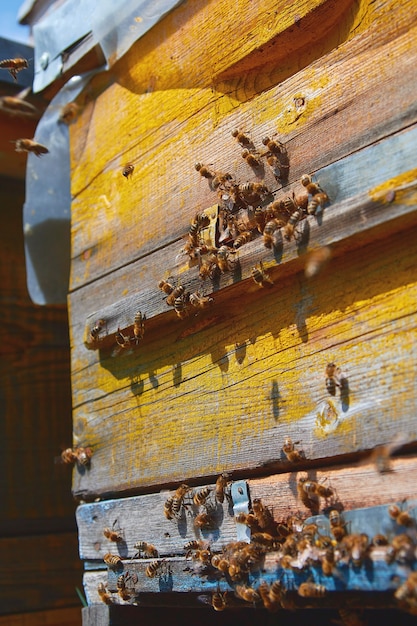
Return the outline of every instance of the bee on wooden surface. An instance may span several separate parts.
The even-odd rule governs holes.
[[[329,512],[329,518],[330,530],[336,541],[340,541],[346,534],[346,530],[345,525],[340,514],[337,510],[334,509]]]
[[[316,598],[320,598],[324,597],[327,593],[327,589],[322,585],[311,582],[305,582],[301,583],[298,589],[298,594],[303,597]]]
[[[335,562],[334,548],[332,546],[327,548],[321,562],[323,574],[326,576],[331,576],[333,573]]]
[[[179,296],[174,299],[174,309],[179,319],[184,319],[188,317],[189,313],[188,307],[189,297],[187,293],[183,293],[183,294]]]
[[[269,249],[273,248],[275,244],[274,238],[275,234],[279,229],[280,227],[284,226],[284,223],[276,218],[272,218],[274,219],[268,221],[265,225],[263,231],[263,242],[265,247]]]
[[[122,529],[115,530],[115,525],[117,521],[118,520],[115,520],[111,528],[106,526],[103,530],[103,535],[110,541],[117,543],[123,542],[124,541],[123,534],[121,530]]]
[[[100,582],[98,585],[97,590],[99,596],[102,601],[103,602],[108,605],[114,604],[114,600],[104,584],[104,583]]]
[[[388,549],[386,558],[387,562],[391,562],[395,560],[402,564],[412,562],[415,558],[415,546],[413,540],[406,533],[402,533],[394,536]]]
[[[126,578],[124,574],[122,574],[117,578],[116,585],[116,589],[117,587],[118,594],[122,600],[126,601],[130,599],[131,595],[131,593],[127,590],[126,585]]]
[[[215,498],[219,503],[223,503],[224,501],[226,491],[228,484],[228,479],[229,475],[227,473],[223,473],[217,478],[215,486]]]
[[[199,244],[199,240],[198,235],[201,229],[205,228],[209,225],[210,221],[209,217],[201,213],[197,213],[192,220],[190,226],[188,235],[191,242],[196,248]]]
[[[194,551],[198,550],[202,550],[206,548],[206,543],[202,541],[198,540],[190,540],[183,546],[185,551],[186,551],[186,557],[189,557],[192,553]]]
[[[204,309],[210,306],[214,303],[214,299],[208,296],[202,296],[197,292],[189,294],[189,301],[192,306],[199,309]]]
[[[234,240],[233,245],[233,246],[235,250],[239,248],[253,239],[253,235],[251,231],[244,231]]]
[[[303,456],[300,452],[295,449],[295,445],[290,437],[286,437],[283,445],[282,449],[287,458],[291,463],[295,463],[303,460]]]
[[[198,173],[199,172],[202,177],[209,179],[213,179],[215,175],[215,173],[207,167],[198,161],[195,165],[195,168]]]
[[[399,524],[408,528],[415,525],[415,521],[413,517],[406,511],[402,511],[399,506],[394,504],[389,506],[388,510],[389,516]]]
[[[297,483],[297,489],[298,495],[305,506],[310,509],[316,509],[318,505],[318,498],[314,488],[311,487],[311,481],[308,480],[308,478],[300,478]]]
[[[204,487],[198,491],[196,491],[193,497],[193,503],[197,506],[204,506],[211,493],[211,491],[210,487]]]
[[[62,107],[59,117],[59,121],[68,125],[75,121],[80,112],[80,107],[74,102],[70,102]]]
[[[17,81],[17,73],[29,67],[28,60],[23,58],[15,58],[13,59],[5,59],[0,61],[0,69],[8,70],[12,77]]]
[[[164,560],[154,560],[146,567],[145,571],[145,575],[149,578],[154,578],[162,573],[165,564]]]
[[[39,157],[43,154],[49,153],[49,149],[45,146],[33,140],[25,138],[15,140],[15,151],[20,152],[24,151],[33,153]]]
[[[184,296],[185,292],[185,288],[181,285],[177,285],[177,286],[173,288],[172,292],[167,296],[166,301],[167,305],[172,306],[176,305],[175,304],[175,300],[178,298],[182,298]]]
[[[303,174],[300,179],[302,184],[310,195],[314,195],[317,193],[321,192],[322,190],[318,184],[313,182],[312,178],[311,176],[307,174]]]
[[[134,325],[133,327],[134,337],[137,345],[140,342],[138,341],[144,338],[146,315],[141,313],[141,311],[137,311],[134,318]]]
[[[242,153],[242,158],[247,162],[249,166],[254,168],[259,166],[260,162],[258,158],[252,153],[249,150],[245,149]]]
[[[127,179],[129,179],[133,174],[135,168],[133,164],[129,163],[125,165],[122,170],[122,175]]]
[[[251,276],[254,281],[259,287],[263,287],[267,284],[274,284],[272,280],[266,272],[263,267],[262,261],[256,266],[252,267],[251,272]]]
[[[332,361],[326,365],[325,372],[325,380],[326,388],[330,395],[336,395],[336,387],[341,387],[340,378],[340,369]]]
[[[311,278],[317,275],[324,267],[331,258],[331,249],[327,246],[325,246],[309,252],[306,258],[305,269],[305,275],[307,278]]]
[[[247,526],[252,529],[258,529],[259,527],[258,522],[256,516],[252,513],[239,512],[235,517],[236,524],[237,523],[244,524]]]
[[[266,223],[266,212],[265,208],[259,206],[255,208],[254,215],[254,219],[258,232],[263,233]]]
[[[280,541],[277,537],[273,537],[270,533],[262,532],[256,532],[251,534],[251,541],[256,544],[260,544],[267,551],[274,551],[279,549],[280,545]]]
[[[214,520],[212,516],[208,511],[200,513],[194,518],[194,526],[197,528],[201,529],[205,529],[212,528],[214,524]]]
[[[104,562],[112,569],[119,569],[122,564],[122,560],[120,556],[109,553],[106,553],[103,557]]]
[[[211,553],[209,549],[196,549],[192,555],[192,559],[195,561],[199,561],[202,565],[207,565],[211,563]]]
[[[217,262],[210,260],[208,260],[203,262],[200,266],[199,273],[199,278],[204,281],[207,277],[211,280],[215,280],[216,276],[220,273],[220,270]]]
[[[234,129],[231,134],[242,147],[244,147],[252,144],[252,142],[250,138],[241,131],[237,129]]]
[[[173,509],[174,497],[172,496],[165,501],[164,506],[164,515],[168,520],[172,520],[175,517]]]
[[[228,560],[221,555],[213,555],[211,559],[211,565],[223,573],[229,572],[228,571],[230,564]]]
[[[341,544],[342,548],[346,549],[354,566],[359,568],[363,563],[368,554],[369,544],[369,540],[368,535],[364,533],[358,534],[351,534],[347,535],[342,539]]]
[[[147,542],[143,541],[139,541],[134,544],[133,548],[138,551],[137,554],[138,556],[143,554],[143,558],[158,558],[159,554],[155,546]]]
[[[300,221],[303,215],[303,211],[300,207],[296,206],[296,208],[292,212],[289,218],[287,223],[283,226],[283,235],[286,240],[290,241],[294,236],[297,223]],[[290,199],[289,197],[286,199]],[[285,199],[284,202],[285,205]]]
[[[182,507],[184,503],[184,499],[186,495],[191,489],[187,484],[183,483],[176,490],[172,498],[172,503],[171,507],[174,517],[178,517],[180,513]]]
[[[261,530],[267,530],[275,527],[275,523],[271,512],[262,502],[260,498],[255,498],[252,503],[252,507],[253,513],[256,519]]]
[[[165,280],[161,280],[158,284],[159,289],[161,289],[165,294],[170,295],[174,290],[174,286],[166,281]]]
[[[285,154],[286,154],[287,151],[285,147],[281,142],[272,140],[268,137],[264,137],[262,140],[262,144],[266,147],[269,152],[276,155]]]
[[[323,209],[325,205],[328,201],[328,197],[326,193],[322,192],[314,195],[308,203],[307,208],[307,213],[310,215],[315,215],[319,209]]]
[[[217,251],[216,260],[219,270],[223,273],[233,270],[235,266],[236,262],[235,260],[230,258],[236,253],[225,245],[222,245]]]
[[[61,453],[61,458],[64,463],[68,464],[72,464],[77,463],[83,466],[89,466],[91,458],[93,454],[93,450],[89,447],[77,447],[75,448],[68,448]]]
[[[227,606],[227,591],[223,592],[223,593],[218,590],[219,591],[213,592],[211,600],[211,604],[215,611],[224,611]]]
[[[90,341],[94,342],[98,340],[99,336],[102,331],[106,326],[106,321],[103,319],[98,319],[94,324],[90,331]]]
[[[235,590],[236,595],[243,600],[250,603],[258,603],[261,599],[260,594],[254,589],[245,585],[236,585]]]
[[[261,198],[270,194],[271,193],[267,186],[260,182],[248,182],[238,186],[239,192],[249,201],[253,196],[257,196]],[[251,202],[248,203],[251,204]]]
[[[123,335],[119,327],[118,328],[117,332],[115,336],[116,342],[121,348],[127,348],[130,344],[130,337]]]

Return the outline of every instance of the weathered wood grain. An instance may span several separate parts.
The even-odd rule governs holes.
[[[14,538],[0,539],[0,546],[3,562],[8,566],[2,568],[0,574],[0,581],[2,592],[1,610],[3,614],[38,610],[55,609],[80,605],[75,586],[81,587],[81,566],[76,553],[76,533],[60,533],[56,534],[37,535]]]
[[[220,551],[225,544],[237,540],[236,527],[231,506],[226,502],[222,508],[219,504],[215,514],[216,526],[211,530],[201,532],[193,527],[193,516],[197,513],[195,509],[183,514],[179,520],[168,521],[163,514],[164,503],[172,491],[81,505],[77,510],[80,558],[85,561],[98,562],[108,552],[119,555],[124,559],[131,559],[137,552],[133,546],[138,541],[145,541],[154,545],[163,559],[172,555],[184,555],[184,543],[197,538],[208,541],[213,552]],[[417,467],[417,458],[413,456],[391,459],[389,472],[379,473],[374,463],[368,460],[321,469],[308,469],[308,463],[296,465],[292,472],[287,463],[287,473],[272,475],[263,478],[247,480],[251,499],[258,498],[272,511],[276,521],[284,521],[291,515],[300,515],[304,520],[312,515],[298,498],[296,484],[299,477],[306,474],[312,479],[330,486],[335,492],[335,501],[345,512],[415,498],[416,494],[413,477]],[[124,541],[119,544],[112,543],[103,536],[103,529],[112,525],[116,520],[116,527],[122,529]],[[322,509],[329,511],[329,501],[322,501]],[[387,523],[382,530],[374,530],[373,534],[380,532],[387,533]],[[350,532],[360,532],[353,526]]]
[[[81,626],[81,607],[77,608],[72,608],[58,609],[47,611],[38,611],[31,613],[22,613],[5,616],[0,616],[0,625],[3,626]]]
[[[144,95],[136,84],[124,82],[128,67],[133,78],[141,62],[132,67],[130,56],[125,66],[120,65],[118,79],[86,109],[73,130],[73,256],[71,288],[75,289],[180,237],[194,212],[213,204],[213,194],[192,167],[197,160],[214,164],[216,168],[235,171],[243,181],[253,174],[245,168],[229,132],[236,126],[250,131],[257,143],[266,134],[277,132],[287,145],[290,156],[290,181],[296,180],[305,171],[312,172],[415,121],[414,99],[411,91],[415,76],[413,14],[407,4],[396,7],[396,18],[379,8],[381,14],[369,25],[365,40],[358,36],[276,88],[264,90],[262,94],[244,103],[229,95],[230,105],[224,102],[225,95],[213,96],[212,90],[190,89],[184,108],[184,88],[158,89]],[[121,174],[122,166],[128,161],[135,162],[136,170],[131,180],[126,181]],[[300,98],[306,103],[300,115],[294,109],[294,101]],[[112,108],[113,119],[109,129],[108,111],[113,101],[119,104]],[[114,252],[114,232],[123,243]],[[372,33],[376,37],[372,53],[369,49]],[[93,139],[106,136],[106,143]]]

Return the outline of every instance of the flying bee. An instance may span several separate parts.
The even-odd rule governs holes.
[[[189,294],[189,301],[192,306],[199,309],[204,309],[212,305],[214,301],[214,299],[208,296],[202,296],[197,292]]]
[[[330,530],[336,541],[340,541],[346,534],[345,524],[343,522],[342,518],[340,514],[337,510],[334,509],[329,512],[329,518]]]
[[[33,105],[25,100],[26,96],[30,93],[31,88],[29,87],[21,91],[15,96],[4,96],[0,97],[0,108],[5,111],[11,115],[23,115],[34,116],[39,113],[38,109]]]
[[[49,149],[43,145],[31,139],[23,138],[14,141],[15,145],[15,151],[20,152],[24,151],[33,153],[39,157],[43,154],[49,153]]]
[[[336,395],[336,386],[339,387],[341,386],[340,378],[341,370],[332,361],[326,365],[325,372],[325,382],[326,388],[330,395]]]
[[[135,169],[133,164],[129,163],[125,165],[122,170],[122,175],[127,179],[128,179],[133,175],[134,169]]]
[[[245,231],[241,233],[240,233],[234,241],[233,246],[235,250],[239,248],[253,239],[253,236],[251,231]]]
[[[305,275],[307,278],[311,278],[317,275],[324,267],[331,257],[332,251],[328,246],[324,246],[308,253],[306,260],[305,267]]]
[[[100,334],[105,327],[107,322],[103,319],[98,319],[94,324],[90,331],[90,341],[94,341],[93,342],[98,340]]]
[[[119,543],[124,541],[123,534],[121,530],[122,529],[115,530],[115,525],[117,520],[115,520],[111,528],[107,527],[106,526],[103,530],[103,535],[112,542]]]
[[[156,576],[161,574],[165,564],[164,560],[154,560],[146,567],[145,571],[145,575],[149,578],[155,578]]]
[[[244,585],[236,585],[235,590],[236,595],[243,600],[247,602],[254,603],[258,603],[261,599],[260,594],[252,588]]]
[[[197,528],[203,529],[212,528],[213,526],[214,521],[212,515],[206,511],[206,512],[199,513],[194,519],[194,526]]]
[[[226,608],[227,604],[227,594],[228,592],[226,591],[222,593],[218,590],[212,594],[211,604],[215,611],[222,611]]]
[[[61,453],[61,459],[64,463],[68,464],[72,464],[77,463],[83,466],[89,466],[91,458],[93,454],[93,450],[89,447],[77,447],[75,448],[68,448]]]
[[[242,153],[242,158],[247,162],[249,166],[255,168],[255,167],[259,167],[260,163],[259,159],[252,153],[249,150],[245,149]]]
[[[122,564],[122,560],[120,556],[109,553],[106,553],[103,557],[104,562],[112,569],[119,569]]]
[[[234,129],[231,134],[242,147],[244,147],[252,144],[252,142],[250,138],[241,131],[237,129]]]
[[[97,590],[99,596],[102,601],[103,602],[108,605],[114,604],[114,600],[104,584],[104,583],[100,582],[98,585]]]
[[[199,172],[202,177],[209,179],[213,179],[215,175],[215,173],[208,168],[206,166],[199,162],[198,161],[195,165],[195,169]]]
[[[223,503],[224,501],[225,493],[228,483],[228,477],[229,475],[227,473],[223,473],[217,478],[215,486],[215,498],[219,503]]]
[[[406,511],[402,511],[399,506],[394,504],[389,506],[388,510],[389,516],[390,514],[391,519],[395,520],[398,524],[404,526],[408,528],[415,525],[415,521],[410,514]]]
[[[138,551],[137,554],[139,555],[143,554],[145,558],[158,558],[159,554],[155,546],[147,542],[143,541],[139,541],[134,544],[134,549]]]
[[[116,342],[121,348],[127,348],[130,344],[130,337],[123,335],[119,327],[118,328],[117,332],[115,336]]]
[[[134,318],[134,325],[133,327],[134,337],[137,345],[139,341],[144,338],[146,315],[141,313],[141,311],[137,311]]]
[[[21,58],[15,58],[13,59],[5,59],[0,61],[0,69],[7,69],[16,82],[18,72],[29,67],[28,60]]]
[[[272,280],[269,276],[264,270],[262,260],[259,265],[252,267],[251,271],[251,275],[254,281],[259,287],[263,287],[267,284],[274,284]]]
[[[290,437],[286,437],[283,445],[282,449],[287,458],[291,463],[295,463],[303,460],[303,456],[300,452],[296,450],[293,442]]]
[[[75,121],[80,112],[80,107],[74,102],[70,102],[62,107],[59,117],[59,121],[64,123],[68,125]]]
[[[298,594],[303,597],[315,598],[319,598],[324,597],[327,593],[327,589],[322,585],[311,582],[305,582],[301,583],[298,589]]]
[[[196,491],[193,497],[193,503],[197,506],[204,506],[211,493],[212,490],[208,487],[204,487],[198,491]]]

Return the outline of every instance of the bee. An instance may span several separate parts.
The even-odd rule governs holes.
[[[90,340],[93,342],[98,340],[100,334],[105,327],[107,322],[103,319],[98,319],[94,324],[90,331]]]
[[[328,200],[327,194],[323,192],[319,193],[316,193],[310,201],[307,206],[307,213],[310,215],[315,215],[318,209],[322,209]]]
[[[0,61],[0,69],[4,69],[8,70],[12,77],[17,81],[17,73],[20,71],[29,67],[28,60],[21,58],[15,58],[13,59],[6,59]]]
[[[304,489],[309,496],[315,495],[322,498],[328,498],[333,497],[334,493],[332,489],[321,484],[317,482],[311,480],[304,483]]]
[[[188,485],[184,483],[179,486],[175,492],[172,498],[172,503],[171,507],[172,511],[174,517],[178,517],[186,495],[190,489]]]
[[[267,186],[262,183],[258,182],[248,182],[238,186],[239,191],[244,197],[251,200],[253,196],[257,196],[261,198],[271,193]]]
[[[208,296],[200,296],[198,292],[194,293],[189,294],[189,300],[190,304],[196,308],[203,309],[208,307],[213,304],[214,300],[214,299]]]
[[[259,544],[264,547],[265,550],[269,551],[273,551],[279,549],[280,543],[278,539],[270,534],[265,532],[256,532],[251,535],[251,541],[254,543]]]
[[[25,139],[19,139],[15,140],[15,151],[20,152],[24,151],[33,153],[39,157],[43,154],[49,153],[49,149],[43,145],[33,140],[24,138]]]
[[[333,573],[335,563],[335,559],[334,550],[333,546],[331,546],[326,549],[325,553],[321,562],[323,574],[326,576],[331,576]]]
[[[211,553],[209,549],[205,549],[203,550],[199,549],[194,551],[194,553],[192,557],[194,561],[200,561],[203,565],[207,565],[211,563]]]
[[[90,462],[93,451],[90,447],[77,447],[75,448],[68,448],[61,453],[61,458],[64,463],[68,464],[72,464],[77,463],[83,466],[89,466]]]
[[[336,541],[340,541],[346,534],[345,525],[339,512],[333,509],[329,514],[329,518],[330,530],[336,540]]]
[[[259,166],[260,165],[260,161],[259,160],[253,153],[249,152],[249,150],[245,149],[242,153],[242,158],[245,159],[249,166],[254,168]]]
[[[227,473],[223,473],[217,478],[215,486],[215,498],[219,503],[223,503],[224,502],[225,492],[226,489],[228,484],[228,475]]]
[[[211,559],[211,565],[215,568],[224,573],[228,572],[228,571],[230,564],[228,560],[222,556],[220,555],[213,555]]]
[[[294,237],[296,225],[301,219],[303,215],[302,209],[296,205],[295,205],[295,201],[288,197],[287,199],[292,201],[296,207],[292,212],[289,218],[287,223],[283,227],[284,238],[289,241]],[[288,208],[289,202],[284,201],[285,206],[286,204],[286,208]]]
[[[233,246],[235,250],[239,248],[253,239],[253,236],[251,231],[245,231],[241,233],[240,233],[234,241]]]
[[[331,257],[331,249],[327,246],[325,246],[312,251],[307,255],[305,266],[305,275],[307,278],[311,278],[317,275],[324,267]]]
[[[394,504],[389,506],[388,510],[389,516],[390,514],[391,519],[395,520],[398,524],[404,526],[408,528],[415,525],[415,521],[407,511],[401,511],[400,507]]]
[[[397,600],[401,601],[406,601],[410,603],[415,607],[416,603],[417,595],[417,572],[413,571],[408,575],[407,580],[399,587],[397,589],[394,594]]]
[[[12,115],[16,115],[20,114],[33,116],[39,113],[38,109],[30,103],[24,100],[30,90],[30,88],[25,89],[15,96],[6,96],[0,97],[0,108],[4,110],[8,113]]]
[[[122,175],[127,179],[128,179],[133,175],[134,169],[135,169],[133,164],[129,163],[125,165],[122,170]]]
[[[311,481],[308,481],[308,478],[300,478],[297,483],[297,491],[300,498],[302,502],[307,508],[312,509],[317,508],[318,501],[317,494],[309,488]]]
[[[158,284],[159,289],[161,289],[165,294],[170,295],[174,290],[174,286],[166,281],[165,280],[161,280]]]
[[[207,512],[202,512],[197,515],[194,519],[194,525],[196,528],[205,529],[213,527],[213,521],[214,521],[211,515]]]
[[[185,288],[181,285],[179,285],[174,288],[173,289],[171,293],[167,296],[166,301],[167,305],[172,306],[176,305],[175,304],[175,300],[183,297],[185,293]]]
[[[164,504],[164,513],[165,517],[169,520],[173,519],[175,515],[173,509],[174,497],[172,496],[168,498]]]
[[[302,184],[310,195],[314,195],[322,191],[319,185],[318,184],[313,182],[311,176],[304,173],[301,177],[301,182]]]
[[[298,594],[303,597],[315,598],[319,598],[324,597],[327,593],[327,589],[322,585],[311,582],[305,582],[301,583],[298,589]]]
[[[206,502],[209,496],[210,496],[211,490],[209,487],[205,487],[200,490],[196,492],[195,493],[193,497],[193,503],[197,506],[201,506],[205,505]]]
[[[254,281],[259,287],[263,287],[267,284],[274,284],[272,280],[263,268],[263,264],[261,260],[259,266],[252,267],[251,271],[251,275]]]
[[[97,590],[99,596],[102,601],[103,602],[108,605],[114,604],[114,600],[111,595],[112,594],[109,594],[104,583],[100,582],[98,585]]]
[[[278,155],[285,154],[288,152],[287,151],[284,145],[280,142],[279,142],[272,140],[268,137],[264,137],[262,140],[263,145],[265,145],[268,151],[273,154]]]
[[[405,563],[413,561],[415,557],[415,548],[413,540],[406,534],[402,533],[393,537],[391,544],[387,553],[388,558],[388,562],[392,562],[394,559],[400,563]]]
[[[261,599],[260,594],[252,588],[244,585],[236,585],[235,590],[236,595],[243,600],[247,602],[254,603],[258,603]]]
[[[258,529],[259,527],[258,522],[255,515],[252,513],[239,512],[235,517],[236,524],[237,523],[244,524],[250,528],[253,529]]]
[[[103,535],[108,539],[113,542],[119,543],[124,541],[122,532],[119,528],[119,530],[115,530],[114,527],[116,523],[117,520],[115,520],[111,528],[107,527],[106,526],[103,530]]]
[[[185,551],[186,551],[186,557],[189,557],[192,553],[193,551],[206,549],[205,548],[206,546],[205,542],[204,542],[197,540],[190,540],[183,546]]]
[[[138,555],[143,553],[145,559],[146,558],[158,558],[159,554],[157,549],[156,549],[154,545],[151,544],[144,541],[140,541],[135,543],[133,547],[138,551]]]
[[[336,365],[332,362],[328,363],[325,369],[325,380],[326,388],[330,395],[336,395],[336,386],[341,387],[340,380],[340,369]]]
[[[119,569],[122,564],[122,560],[120,556],[109,553],[106,553],[103,557],[104,562],[112,569]]]
[[[195,165],[195,169],[199,172],[201,176],[206,178],[209,179],[213,179],[215,175],[215,173],[198,161]]]
[[[260,498],[255,498],[252,503],[253,513],[256,519],[259,526],[262,530],[266,530],[275,527],[275,524],[272,513],[270,511],[262,502]]]
[[[222,245],[217,252],[217,265],[220,271],[223,273],[230,271],[232,271],[235,266],[236,261],[230,259],[230,255],[235,253],[226,246]]]
[[[131,594],[130,593],[126,588],[126,579],[125,575],[121,574],[117,579],[116,583],[116,587],[118,592],[118,594],[122,600],[126,601],[130,599]]]
[[[387,537],[383,534],[381,533],[377,533],[372,539],[372,545],[377,546],[384,546],[388,545],[388,541]]]
[[[287,458],[291,463],[295,463],[300,461],[303,459],[303,455],[298,451],[296,450],[293,442],[290,437],[286,437],[283,445],[282,449]]]
[[[199,240],[198,235],[201,229],[202,229],[209,225],[210,221],[209,217],[203,214],[197,213],[194,217],[191,223],[188,235],[190,241],[195,248],[199,245]]]
[[[145,575],[149,578],[154,578],[159,574],[160,574],[162,569],[163,569],[164,564],[164,560],[155,560],[151,562],[148,565],[145,570]]]
[[[242,132],[237,129],[234,129],[231,134],[235,138],[236,138],[237,142],[243,147],[250,145],[252,143],[249,137]]]
[[[349,552],[352,562],[355,567],[360,567],[367,555],[369,547],[369,540],[368,536],[364,532],[359,534],[351,534],[347,535],[342,539],[341,543],[342,549],[345,548]]]
[[[183,294],[179,296],[174,299],[174,309],[177,315],[180,319],[182,319],[186,318],[189,314],[187,306],[188,300],[187,295],[188,294],[184,293]]]
[[[211,604],[215,611],[222,611],[226,608],[227,604],[227,591],[222,593],[218,590],[212,594]]]
[[[145,330],[145,326],[144,324],[146,320],[146,315],[142,315],[141,311],[137,311],[134,318],[134,324],[133,328],[134,336],[136,343],[137,344],[138,344],[139,340],[143,339]]]
[[[80,112],[80,107],[74,102],[70,102],[62,107],[59,118],[59,121],[69,125],[76,119]]]
[[[204,281],[207,278],[214,280],[219,273],[219,267],[217,262],[211,261],[206,261],[201,264],[199,271],[199,278]]]
[[[121,348],[127,348],[130,344],[130,337],[126,336],[122,334],[119,327],[118,328],[117,332],[115,336],[116,342]]]
[[[265,247],[269,249],[273,248],[275,244],[274,240],[274,236],[276,232],[280,227],[284,225],[281,221],[276,218],[272,218],[274,219],[268,221],[265,225],[263,231],[263,242]]]

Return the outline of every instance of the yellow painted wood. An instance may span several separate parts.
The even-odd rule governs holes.
[[[176,63],[149,89],[142,82],[149,79],[150,68],[164,68],[164,59],[172,57],[174,43],[190,29],[193,37],[205,13],[204,7],[177,33],[178,22],[173,21],[156,31],[155,40],[133,48],[115,68],[114,82],[85,107],[83,114],[71,128],[73,170],[72,189],[75,198],[72,206],[73,252],[71,285],[74,289],[184,234],[193,214],[213,204],[215,196],[194,169],[195,160],[199,160],[233,172],[242,180],[253,179],[253,173],[242,161],[239,150],[229,134],[235,126],[250,130],[258,143],[264,135],[278,132],[289,148],[291,181],[305,171],[313,171],[378,138],[404,124],[404,118],[414,115],[411,94],[416,64],[414,43],[417,34],[413,28],[413,13],[408,3],[374,7],[375,3],[362,2],[344,44],[296,74],[298,60],[293,67],[291,78],[279,85],[280,76],[271,77],[271,67],[256,72],[257,80],[252,85],[250,73],[224,90],[207,78],[214,52],[207,55],[207,64],[192,70],[190,46],[178,49],[177,63],[188,77],[198,75],[197,84],[183,83],[176,73]],[[223,29],[210,31],[210,43],[216,51],[227,23],[221,22]],[[123,164],[132,161],[136,169],[130,181],[121,176]],[[199,41],[198,56],[205,60],[203,42]],[[300,109],[294,104],[301,99],[304,103]]]
[[[391,440],[399,430],[411,442],[416,436],[414,380],[415,376],[416,312],[417,285],[414,274],[417,253],[414,244],[416,233],[415,228],[336,259],[312,282],[297,274],[263,291],[245,281],[233,299],[220,299],[218,324],[199,333],[181,338],[181,324],[173,313],[172,322],[148,336],[140,351],[99,361],[97,353],[77,348],[73,355],[74,441],[94,446],[92,468],[83,474],[75,473],[73,490],[97,493],[127,490],[192,477],[218,474],[221,470],[254,468],[267,462],[281,463],[281,445],[286,434],[301,442],[308,458],[321,458],[368,448]],[[325,388],[324,369],[329,360],[338,363],[348,379],[347,396],[331,398]],[[94,300],[94,289],[83,295]]]

